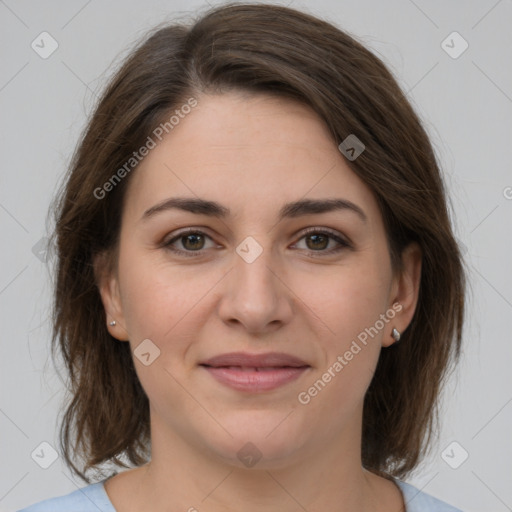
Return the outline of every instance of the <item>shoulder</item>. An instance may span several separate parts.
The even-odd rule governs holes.
[[[406,512],[462,512],[461,510],[428,494],[423,492],[412,485],[400,480],[395,479],[396,484],[399,486],[403,494],[406,507]]]
[[[38,502],[18,511],[19,512],[116,512],[108,497],[103,485],[103,480],[101,482],[89,485],[65,495],[48,499]]]

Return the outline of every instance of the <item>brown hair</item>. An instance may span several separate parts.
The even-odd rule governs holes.
[[[363,419],[362,460],[364,468],[386,477],[403,477],[416,467],[428,447],[438,419],[438,397],[448,370],[460,353],[464,312],[465,268],[451,228],[444,186],[430,141],[415,112],[384,63],[352,37],[325,21],[289,8],[264,4],[234,4],[211,9],[190,26],[175,24],[157,28],[129,56],[111,80],[99,102],[72,159],[70,170],[55,206],[55,237],[57,252],[52,349],[59,347],[69,374],[71,399],[63,416],[60,434],[61,448],[69,468],[89,483],[86,473],[108,461],[123,467],[142,464],[149,459],[149,403],[136,375],[129,344],[117,342],[106,330],[105,313],[95,279],[93,257],[102,253],[110,255],[111,266],[115,266],[124,193],[130,178],[129,174],[100,200],[93,192],[106,183],[171,111],[193,96],[205,92],[221,93],[233,89],[293,98],[310,106],[325,121],[336,145],[353,133],[367,146],[357,159],[347,164],[373,190],[385,223],[393,269],[400,272],[400,252],[412,241],[418,242],[423,254],[420,288],[415,314],[400,342],[383,351],[365,398]]]

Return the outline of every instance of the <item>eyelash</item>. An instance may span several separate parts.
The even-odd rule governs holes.
[[[353,247],[348,242],[341,237],[335,232],[328,229],[308,228],[302,235],[299,241],[311,234],[323,234],[336,241],[340,245],[337,247],[329,250],[307,251],[308,255],[315,257],[322,257],[340,252],[344,249]],[[211,238],[208,234],[200,230],[192,228],[189,228],[179,233],[175,236],[162,244],[162,247],[174,253],[188,257],[198,257],[202,255],[203,249],[195,251],[177,249],[171,246],[173,243],[190,234],[196,234]]]

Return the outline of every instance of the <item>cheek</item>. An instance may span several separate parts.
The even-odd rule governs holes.
[[[119,268],[123,299],[123,310],[137,374],[142,386],[150,398],[154,406],[162,409],[162,415],[171,402],[181,410],[190,410],[190,414],[194,413],[193,404],[188,402],[180,384],[193,361],[192,355],[188,353],[200,327],[199,316],[206,315],[207,298],[205,294],[219,280],[203,273],[200,277],[194,270],[166,264],[147,254],[126,250],[124,259],[119,259]],[[150,353],[150,364],[146,365],[136,354],[143,352],[137,347],[148,338],[155,346],[146,344]]]
[[[357,264],[332,269],[329,279],[315,279],[317,287],[308,286],[309,291],[306,295],[306,288],[300,293],[309,298],[305,301],[318,318],[319,334],[318,338],[323,350],[325,359],[316,376],[322,380],[312,391],[313,396],[316,389],[320,389],[319,395],[323,394],[325,399],[346,404],[350,410],[349,402],[356,403],[364,394],[371,380],[380,354],[382,337],[386,323],[381,320],[381,315],[386,313],[389,289],[389,276],[386,266],[379,263],[379,258],[369,254],[364,258],[359,258]]]
[[[310,296],[312,308],[321,320],[318,324],[321,330],[319,340],[324,356],[322,363],[301,390],[298,400],[303,411],[318,428],[332,430],[332,434],[342,425],[346,424],[349,419],[362,405],[364,397],[373,377],[380,353],[383,330],[375,327],[381,327],[380,315],[386,312],[387,282],[378,270],[366,266],[363,272],[352,268],[350,272],[339,272],[329,282],[323,293],[319,290]],[[332,418],[336,417],[337,421],[325,422],[326,413]],[[327,325],[329,329],[320,326]]]
[[[173,287],[171,291],[164,274],[156,268],[152,269],[142,265],[133,264],[129,266],[130,270],[126,271],[122,279],[123,291],[123,311],[131,341],[135,342],[139,338],[160,339],[164,328],[170,329],[183,309],[184,303],[178,299],[185,296],[185,290],[180,288],[180,283],[177,281],[173,283]]]
[[[303,287],[300,296],[305,297],[304,303],[318,316],[318,325],[324,326],[326,334],[325,339],[329,341],[329,346],[342,348],[366,328],[372,326],[386,310],[390,283],[388,274],[381,265],[369,258],[369,261],[362,265],[362,259],[356,264],[333,268],[328,275],[308,277],[303,280]]]
[[[131,238],[129,234],[122,233],[122,240],[118,267],[121,292],[123,313],[130,339],[134,341],[141,337],[156,338],[159,332],[163,328],[162,323],[167,321],[167,329],[171,327],[173,318],[179,315],[183,302],[178,297],[186,299],[184,284],[179,276],[179,272],[174,271],[174,276],[168,265],[163,265],[159,259],[160,249],[149,250],[142,246],[137,245],[137,241]]]
[[[124,258],[120,258],[119,263],[120,280],[122,285],[123,311],[130,340],[133,349],[144,339],[149,338],[159,347],[163,355],[173,356],[186,351],[198,330],[208,315],[209,298],[219,280],[219,273],[215,271],[200,271],[194,266],[172,265],[164,258],[149,251],[127,247],[124,253]]]

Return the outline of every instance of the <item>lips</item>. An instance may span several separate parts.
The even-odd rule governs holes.
[[[238,391],[253,392],[260,392],[269,391],[288,383],[294,380],[304,373],[310,366],[304,361],[294,356],[284,353],[248,354],[239,352],[219,355],[202,362],[200,366],[204,368],[219,382]]]
[[[277,353],[277,352],[262,354],[247,354],[239,352],[223,354],[213,357],[200,364],[217,368],[222,367],[235,367],[263,369],[268,368],[289,367],[296,368],[309,366],[306,362],[294,356],[284,353]]]

